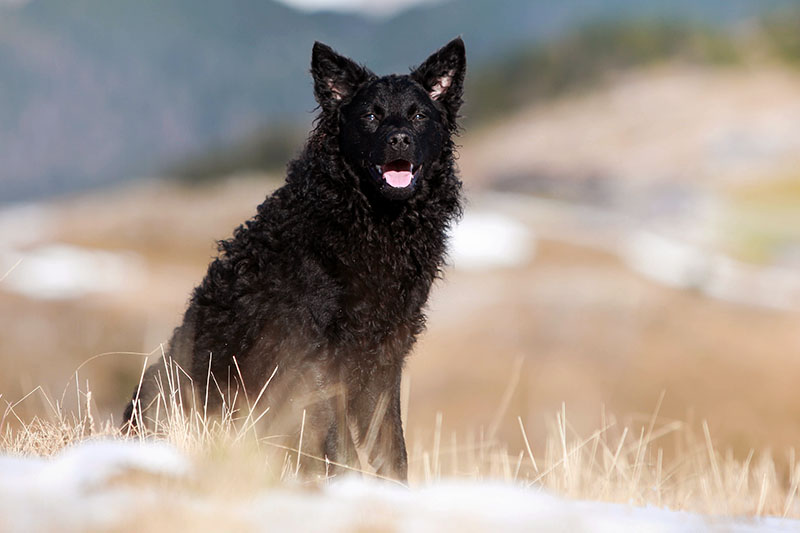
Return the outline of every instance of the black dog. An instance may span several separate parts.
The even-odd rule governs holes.
[[[296,438],[302,422],[302,453],[342,465],[374,469],[378,474],[405,480],[407,459],[400,414],[400,380],[404,361],[425,323],[423,308],[445,258],[447,228],[460,213],[460,182],[454,170],[454,141],[465,73],[465,48],[459,37],[440,49],[409,75],[378,76],[317,42],[312,53],[313,88],[322,112],[301,156],[289,164],[287,183],[259,206],[256,216],[235,230],[233,238],[219,244],[219,257],[211,263],[168,347],[168,356],[189,375],[206,408],[231,404],[231,387],[252,401],[261,393],[260,404],[271,406],[265,420]],[[149,368],[124,415],[127,422],[152,427],[157,412],[165,411],[157,393],[167,388],[164,361]]]

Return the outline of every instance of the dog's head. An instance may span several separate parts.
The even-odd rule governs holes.
[[[458,37],[436,52],[408,75],[377,76],[367,69],[340,55],[324,44],[315,43],[312,54],[312,71],[316,98],[327,118],[338,120],[338,136],[339,150],[349,165],[358,173],[362,183],[368,183],[382,196],[391,200],[405,200],[413,196],[432,165],[441,157],[451,135],[457,128],[456,121],[461,103],[466,61],[464,42]]]

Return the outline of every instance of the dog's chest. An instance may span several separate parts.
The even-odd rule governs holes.
[[[340,291],[336,322],[333,329],[340,332],[359,331],[376,340],[390,338],[398,329],[413,333],[420,329],[422,309],[426,301],[441,258],[430,255],[440,247],[425,246],[406,237],[395,239],[353,239],[347,258],[339,264],[334,275]]]
[[[419,309],[423,305],[435,272],[425,268],[425,263],[422,259],[418,250],[408,249],[404,250],[384,249],[379,261],[374,261],[370,264],[363,263],[343,272],[341,278],[345,307],[355,314],[367,319],[385,316],[387,319],[400,318]]]

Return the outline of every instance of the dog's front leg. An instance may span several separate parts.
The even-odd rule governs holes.
[[[407,457],[401,417],[400,385],[401,375],[400,369],[391,369],[375,372],[362,391],[349,402],[349,422],[362,468],[379,476],[398,480],[403,482],[407,481]]]

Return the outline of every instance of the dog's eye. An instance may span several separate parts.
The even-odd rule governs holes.
[[[423,120],[427,117],[424,114],[420,113],[416,113],[413,118],[415,119],[413,120],[419,121]]]
[[[377,118],[375,114],[373,113],[366,113],[363,118],[368,121],[371,122],[376,120]]]

